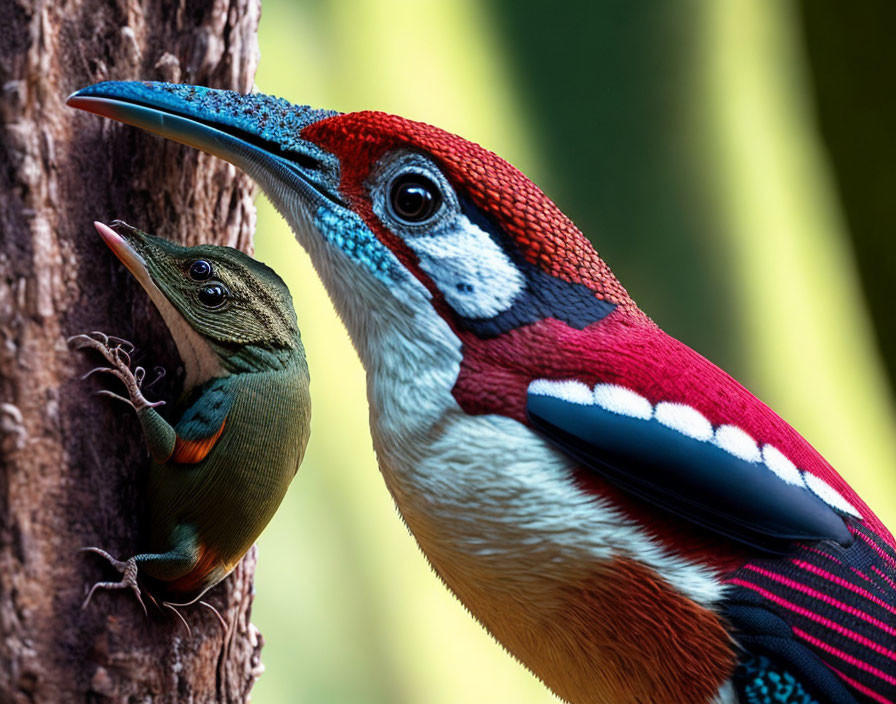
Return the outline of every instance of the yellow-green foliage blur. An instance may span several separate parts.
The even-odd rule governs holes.
[[[300,103],[346,111],[375,108],[430,122],[487,146],[526,172],[580,225],[635,298],[660,325],[733,373],[799,430],[841,471],[891,527],[896,526],[896,441],[890,384],[866,296],[831,159],[819,135],[802,27],[807,20],[797,4],[756,2],[592,3],[576,8],[507,0],[357,0],[319,1],[265,0],[260,31],[262,56],[257,88]],[[282,507],[261,539],[254,618],[264,635],[266,671],[253,692],[257,704],[424,704],[552,702],[554,698],[485,634],[431,572],[398,516],[378,472],[368,432],[364,372],[307,257],[269,203],[260,198],[255,256],[277,268],[292,290],[312,373],[312,435],[306,459]]]

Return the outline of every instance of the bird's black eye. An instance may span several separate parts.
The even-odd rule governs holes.
[[[208,308],[218,308],[224,304],[229,294],[226,288],[222,284],[214,283],[205,286],[199,290],[198,295],[199,301]]]
[[[189,269],[189,276],[196,281],[204,281],[211,277],[213,271],[210,262],[200,259],[191,263]]]
[[[392,184],[390,195],[391,208],[395,216],[401,220],[411,223],[420,223],[430,218],[438,209],[442,201],[442,196],[437,186],[427,177],[420,174],[412,173],[400,176]]]

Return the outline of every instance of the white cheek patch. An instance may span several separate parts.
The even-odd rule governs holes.
[[[454,229],[435,235],[408,236],[404,240],[418,256],[421,268],[434,282],[452,308],[462,316],[476,319],[491,318],[510,308],[524,285],[523,276],[507,255],[486,232],[461,214]]]

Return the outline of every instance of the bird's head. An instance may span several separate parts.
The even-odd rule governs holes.
[[[273,97],[174,84],[129,82],[96,84],[71,95],[69,105],[133,125],[217,155],[237,165],[257,181],[286,218],[309,253],[367,365],[385,346],[371,343],[383,329],[400,329],[407,339],[450,339],[446,346],[463,350],[463,356],[515,332],[544,322],[581,331],[615,313],[630,320],[647,321],[583,234],[526,176],[488,150],[435,127],[379,112],[336,113],[297,106]]]
[[[114,221],[110,227],[97,221],[95,227],[106,244],[146,291],[162,315],[179,349],[187,374],[185,386],[189,388],[210,378],[237,371],[260,371],[293,363],[304,356],[291,297],[286,285],[274,271],[241,252],[229,247],[206,245],[187,247],[147,234],[120,221]]]

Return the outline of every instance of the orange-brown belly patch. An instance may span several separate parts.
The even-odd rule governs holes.
[[[650,702],[654,704],[695,704],[710,702],[732,673],[736,662],[734,644],[717,615],[682,595],[660,578],[654,570],[628,558],[616,557],[602,570],[576,588],[570,588],[563,614],[557,623],[558,628],[574,629],[573,641],[577,643],[592,667],[600,671],[596,678],[593,672],[583,678],[578,686],[587,686],[586,679],[599,681],[610,702]]]

